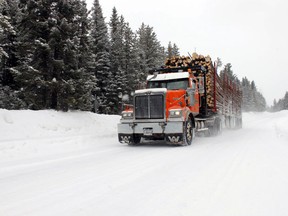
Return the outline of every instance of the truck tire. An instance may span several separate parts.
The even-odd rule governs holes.
[[[193,136],[193,126],[190,116],[187,121],[184,124],[183,142],[184,147],[185,146],[190,145],[192,144]]]
[[[132,140],[131,138],[131,142],[127,144],[131,146],[139,144],[141,140],[141,136],[139,135],[135,135],[135,133]]]

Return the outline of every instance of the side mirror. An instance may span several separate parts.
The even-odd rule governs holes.
[[[194,106],[195,102],[195,88],[191,87],[193,88],[189,88],[186,90],[187,96],[187,98],[189,102],[188,101],[189,106]]]
[[[199,93],[201,94],[205,93],[205,88],[204,77],[199,77]]]

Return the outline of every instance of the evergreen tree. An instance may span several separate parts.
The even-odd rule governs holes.
[[[242,92],[243,96],[242,97],[243,103],[242,107],[243,111],[250,111],[261,112],[266,110],[266,101],[262,94],[258,91],[256,85],[254,81],[250,82],[246,77],[244,78],[243,78],[241,83],[242,87]]]
[[[166,58],[170,58],[174,56],[180,56],[180,54],[178,46],[174,43],[173,42],[173,47],[171,41],[169,41],[166,53]]]
[[[242,107],[243,111],[250,111],[251,107],[252,107],[252,103],[250,102],[252,102],[251,98],[252,98],[250,82],[246,77],[242,79],[242,97],[243,103]]]
[[[140,66],[141,70],[140,75],[140,80],[145,81],[148,71],[154,68],[160,67],[163,63],[165,58],[165,50],[161,45],[157,38],[156,34],[153,29],[153,28],[148,25],[145,25],[143,22],[142,24],[138,31],[137,30],[138,42],[138,46],[140,50],[139,54],[140,56],[141,62]]]
[[[19,64],[15,67],[14,67],[12,71],[18,86],[20,87],[20,92],[21,96],[26,103],[28,108],[33,109],[42,109],[46,108],[47,104],[49,81],[51,81],[50,73],[52,70],[52,66],[51,51],[48,43],[50,30],[50,25],[53,24],[53,20],[49,20],[52,9],[47,1],[21,0],[19,5],[21,13],[19,20],[17,40],[18,44],[17,51],[17,55]]]
[[[107,77],[111,77],[110,70],[111,65],[110,60],[110,43],[108,37],[108,31],[99,1],[100,0],[95,0],[93,4],[91,22],[91,34],[90,43],[92,54],[92,61],[90,66],[90,70],[94,72],[96,76],[97,80],[97,87],[98,85],[97,91],[94,92],[96,98],[96,102],[97,106],[95,111],[102,113],[105,113],[106,108],[107,104],[107,100],[106,96],[109,88],[108,81]]]
[[[167,49],[167,53],[166,56],[167,58],[171,58],[173,55],[174,57],[173,53],[173,49],[171,41],[169,41]]]
[[[22,0],[20,6],[22,10],[22,15],[20,25],[20,33],[19,42],[21,45],[19,49],[19,54],[22,64],[14,70],[14,75],[22,88],[23,97],[29,108],[34,109],[40,109],[49,108],[61,110],[76,109],[80,109],[89,110],[92,106],[91,89],[94,88],[93,76],[87,73],[85,57],[87,56],[88,47],[87,43],[88,27],[87,13],[85,3],[81,0],[46,0],[40,1],[26,0]]]
[[[73,21],[73,27],[76,31],[75,32],[74,40],[78,43],[74,43],[76,51],[76,55],[78,64],[77,68],[80,75],[78,81],[76,78],[76,88],[75,92],[73,96],[75,101],[75,104],[70,105],[71,109],[78,109],[82,110],[91,111],[94,109],[95,102],[95,98],[93,95],[97,88],[97,82],[95,74],[91,69],[89,65],[91,61],[91,51],[89,41],[89,24],[88,13],[85,0],[78,0],[72,3],[75,10],[75,15]]]
[[[88,15],[85,2],[81,0],[72,0],[70,1],[62,0],[57,2],[56,17],[58,21],[57,30],[55,32],[56,34],[52,36],[53,41],[54,61],[57,65],[53,75],[56,81],[56,87],[53,93],[55,98],[52,98],[53,103],[57,108],[62,110],[73,109],[92,110],[93,100],[94,100],[91,96],[92,92],[95,88],[95,75],[87,70],[88,45]]]
[[[288,92],[286,92],[284,96],[284,98],[278,100],[278,103],[275,98],[274,101],[273,105],[271,109],[272,111],[277,112],[283,110],[288,110]]]
[[[223,64],[221,59],[218,57],[217,56],[216,63],[217,71],[219,67],[220,68],[221,68]]]
[[[180,56],[180,54],[178,46],[174,43],[173,42],[172,52],[173,56]]]
[[[284,109],[287,110],[288,110],[288,92],[286,92],[283,100],[284,100]]]
[[[0,108],[13,109],[17,109],[22,108],[25,106],[23,102],[19,97],[18,90],[19,89],[15,83],[14,79],[11,72],[12,68],[16,66],[17,64],[16,50],[17,44],[16,42],[17,26],[16,26],[19,13],[18,6],[18,0],[14,1],[4,0],[0,2],[0,96]]]
[[[123,62],[123,55],[124,57],[123,50],[124,46],[123,45],[123,36],[122,27],[123,23],[120,22],[120,18],[117,11],[115,6],[112,11],[112,15],[110,19],[110,24],[109,22],[110,30],[111,48],[110,50],[111,72],[108,77],[108,85],[109,87],[106,94],[107,100],[106,113],[119,114],[122,108],[121,98],[124,84],[126,79],[124,72],[121,67],[121,63]]]
[[[11,39],[15,37],[16,33],[15,28],[15,23],[17,15],[18,10],[17,5],[17,1],[12,2],[6,0],[2,0],[0,3],[0,43],[1,41],[0,48],[0,63],[4,61],[3,57],[7,59],[8,59],[10,55],[11,43]]]
[[[220,76],[224,78],[228,79],[232,81],[237,81],[237,82],[239,81],[236,75],[236,74],[233,73],[232,67],[231,63],[226,63],[228,64],[224,65],[224,69],[220,72]]]
[[[126,23],[124,34],[124,48],[125,60],[123,69],[125,72],[127,78],[127,82],[124,88],[122,101],[126,102],[132,102],[132,98],[129,96],[131,96],[133,91],[138,88],[139,81],[139,77],[138,75],[140,70],[139,65],[138,57],[137,40],[136,36],[133,32],[128,23]]]

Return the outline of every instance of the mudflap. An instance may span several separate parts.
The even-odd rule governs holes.
[[[123,144],[134,145],[139,144],[141,140],[141,136],[136,134],[126,134],[120,133],[122,134],[118,134],[118,138],[119,142]]]
[[[129,144],[134,142],[133,135],[134,134],[118,134],[118,139],[120,143],[125,144]]]
[[[183,143],[183,134],[181,133],[176,133],[174,134],[166,134],[165,137],[165,141],[168,143],[166,144],[178,145],[182,145]]]

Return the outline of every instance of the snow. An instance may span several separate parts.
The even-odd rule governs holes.
[[[165,88],[152,88],[148,89],[144,89],[136,90],[135,93],[137,94],[141,94],[149,92],[153,93],[156,92],[167,92],[167,89]]]
[[[153,75],[148,75],[147,78],[148,81],[155,81],[170,80],[185,78],[189,78],[189,72],[179,72],[175,73],[169,73],[161,74],[157,74],[157,76]]]
[[[134,216],[170,216],[184,215],[211,216],[286,215],[288,211],[287,201],[288,193],[288,111],[273,113],[243,113],[243,130],[225,130],[220,136],[208,138],[196,137],[193,144],[187,147],[172,147],[161,143],[145,144],[133,147],[117,143],[117,126],[121,116],[109,116],[83,112],[29,111],[16,111],[0,110],[0,215],[7,216],[111,216],[117,215]]]

